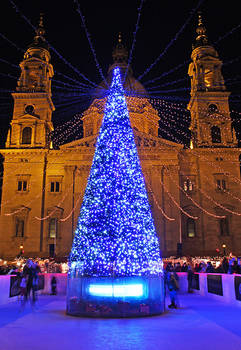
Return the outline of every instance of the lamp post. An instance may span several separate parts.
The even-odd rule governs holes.
[[[223,251],[223,255],[226,256],[226,244],[222,244]]]
[[[23,247],[22,243],[19,248],[20,250],[19,256],[21,257],[24,253]]]

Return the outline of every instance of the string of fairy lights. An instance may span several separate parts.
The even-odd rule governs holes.
[[[133,37],[132,44],[129,55],[126,69],[124,75],[123,80],[123,84],[125,83],[126,79],[133,56],[133,54],[136,42],[137,33],[139,29],[139,25],[140,21],[142,8],[143,6],[144,0],[140,0],[140,3],[138,8],[137,21],[136,23],[135,30],[133,33]]]
[[[174,43],[177,40],[184,30],[189,23],[196,12],[200,7],[203,1],[204,0],[200,0],[196,6],[190,12],[190,14],[187,19],[176,34],[173,39],[169,42],[165,48],[149,67],[140,75],[139,74],[138,80],[141,80],[145,75],[149,73],[151,69],[155,66],[166,53],[168,50]]]
[[[96,84],[89,79],[75,67],[58,52],[46,39],[46,42],[51,50],[68,66],[76,73],[78,74],[78,76],[82,78],[86,81],[92,86],[96,86]],[[31,23],[31,22],[24,14],[16,4],[13,0],[9,0],[13,8],[24,20],[36,33],[37,28]]]
[[[85,18],[82,13],[79,2],[78,0],[74,0],[74,4],[76,5],[76,10],[78,13],[81,19],[82,27],[83,27],[91,49],[91,51],[93,55],[95,63],[100,74],[100,75],[104,81],[107,88],[108,88],[108,84],[107,84],[106,80],[99,63],[97,57],[95,50],[92,43],[91,37],[88,31],[86,24]]]

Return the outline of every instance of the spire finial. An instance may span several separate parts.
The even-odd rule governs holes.
[[[122,39],[121,32],[119,32],[118,39],[118,43],[121,44],[122,43]]]
[[[198,13],[198,25],[196,31],[196,32],[198,35],[196,38],[196,42],[194,46],[197,47],[204,46],[208,44],[208,38],[206,34],[207,31],[206,28],[203,23],[202,14],[200,10]]]
[[[43,37],[45,33],[45,30],[43,24],[43,18],[44,14],[42,13],[40,13],[39,25],[37,29],[36,30],[36,37]]]
[[[39,27],[43,27],[43,15],[45,14],[41,13],[40,14]]]
[[[43,18],[44,14],[42,13],[40,13],[39,21],[38,26],[36,26],[35,30],[35,34],[33,42],[29,45],[29,49],[31,47],[38,47],[43,48],[49,50],[49,46],[44,36],[45,35],[45,31],[43,23]]]
[[[127,62],[128,57],[128,53],[126,47],[123,45],[121,32],[119,32],[118,35],[118,42],[114,50],[113,51],[113,61],[116,63],[122,63]]]
[[[198,26],[199,26],[203,25],[202,18],[202,13],[200,10],[198,13]]]

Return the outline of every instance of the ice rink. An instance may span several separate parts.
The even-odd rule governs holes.
[[[29,304],[23,311],[17,302],[13,302],[0,306],[0,350],[65,350],[69,349],[92,350],[178,350],[207,350],[211,349],[226,350],[241,350],[241,307],[237,307],[207,299],[198,295],[188,294],[179,297],[180,308],[172,310],[167,309],[165,313],[159,316],[142,318],[122,319],[100,319],[78,318],[65,315],[65,297],[55,296],[41,296],[34,311]],[[167,297],[167,305],[169,301]]]

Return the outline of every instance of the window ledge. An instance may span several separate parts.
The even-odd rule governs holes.
[[[226,191],[230,191],[227,189],[217,189],[216,187],[215,192],[223,194],[225,194]]]
[[[29,237],[27,236],[20,236],[12,235],[12,239],[15,240],[25,240]]]

